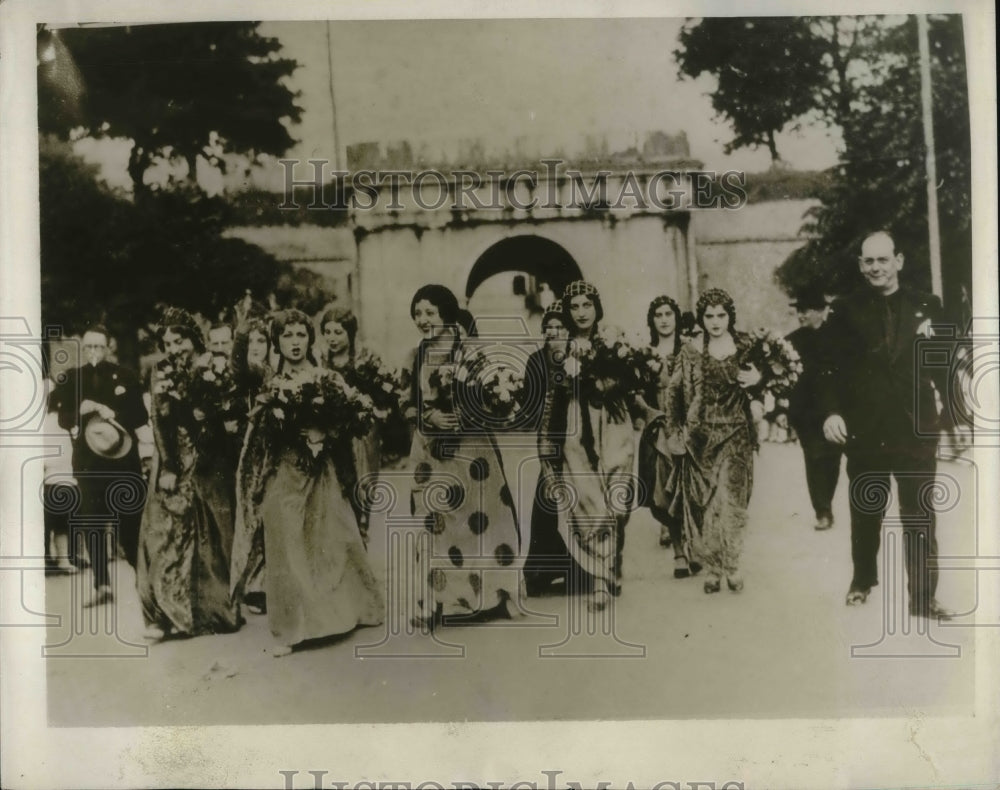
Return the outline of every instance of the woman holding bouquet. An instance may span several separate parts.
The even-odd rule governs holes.
[[[233,374],[235,414],[234,438],[238,448],[236,452],[237,461],[233,469],[238,468],[238,460],[243,448],[250,417],[258,396],[265,391],[274,372],[270,364],[271,350],[268,322],[264,308],[247,301],[237,307],[238,322],[234,338],[230,366]],[[258,574],[247,581],[243,597],[249,611],[255,614],[266,614],[266,598],[264,590],[264,569],[263,564]]]
[[[677,436],[675,452],[683,455],[674,467],[676,492],[681,498],[685,532],[697,556],[709,572],[703,588],[706,593],[719,592],[723,576],[730,590],[739,593],[745,583],[739,569],[753,479],[753,459],[757,444],[751,405],[751,391],[761,383],[762,375],[755,365],[746,362],[753,342],[749,336],[734,329],[736,310],[731,296],[720,288],[703,292],[697,303],[696,318],[704,333],[702,343],[682,346],[666,397],[668,435]]]
[[[413,479],[410,496],[411,514],[423,520],[432,547],[428,556],[415,558],[427,573],[418,606],[417,622],[431,627],[449,616],[481,619],[510,616],[507,603],[518,594],[521,575],[515,564],[520,553],[520,534],[513,501],[496,444],[490,432],[472,423],[472,414],[461,414],[462,400],[456,400],[468,371],[462,366],[464,333],[459,326],[459,305],[452,291],[441,285],[425,285],[416,292],[411,302],[411,317],[423,337],[412,367],[413,402],[421,408],[409,458]]]
[[[666,547],[672,546],[674,551],[674,578],[685,578],[699,571],[701,566],[690,560],[690,548],[684,537],[682,506],[676,484],[674,457],[671,447],[676,447],[676,437],[669,436],[665,430],[663,417],[670,409],[668,398],[669,384],[678,360],[681,348],[681,312],[678,303],[667,295],[656,297],[650,304],[647,313],[647,322],[650,332],[649,361],[656,369],[656,379],[645,396],[651,407],[647,427],[643,434],[640,446],[639,474],[643,482],[644,502],[661,526],[659,545]]]
[[[370,514],[370,497],[367,492],[377,476],[381,466],[383,420],[398,414],[398,381],[378,356],[359,347],[356,342],[358,322],[352,311],[345,308],[330,308],[321,315],[320,326],[326,346],[325,362],[328,369],[339,372],[348,384],[372,398],[376,417],[371,430],[353,440],[353,455],[358,484],[352,494],[352,504],[358,517],[361,532],[367,546]]]
[[[225,371],[212,363],[211,355],[204,354],[204,343],[200,328],[190,314],[174,307],[164,311],[159,342],[167,357],[157,365],[152,377],[151,420],[155,443],[149,490],[140,531],[137,585],[148,637],[156,640],[170,634],[187,636],[234,631],[241,625],[238,610],[229,600],[230,551],[233,537],[232,487],[233,471],[227,460],[224,423]]]
[[[609,327],[599,330],[603,309],[597,289],[588,282],[576,281],[567,286],[562,299],[564,314],[569,317],[571,336],[565,368],[566,376],[562,385],[554,387],[547,398],[542,441],[542,455],[553,459],[542,463],[549,491],[549,499],[556,503],[559,532],[577,567],[570,573],[582,573],[591,591],[588,606],[593,612],[605,608],[611,595],[621,594],[621,559],[625,527],[630,513],[634,492],[632,470],[634,455],[634,432],[630,411],[635,404],[635,393],[615,382],[610,367],[603,369],[604,362],[610,361],[606,353],[619,348],[625,357],[629,351],[619,331]],[[601,362],[593,352],[599,347],[602,351]],[[570,504],[562,507],[563,498]]]
[[[361,625],[380,625],[384,616],[384,599],[367,558],[356,517],[349,500],[355,479],[350,438],[364,429],[365,402],[353,395],[339,374],[317,369],[310,351],[315,334],[309,317],[296,309],[277,314],[271,325],[271,343],[279,350],[279,368],[252,416],[238,476],[238,508],[232,572],[234,600],[239,600],[249,579],[257,573],[267,555],[266,595],[270,628],[280,645],[272,652],[276,656],[288,655],[294,646],[308,640],[346,633]]]

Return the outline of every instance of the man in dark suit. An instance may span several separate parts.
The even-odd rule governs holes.
[[[91,606],[113,601],[109,575],[106,534],[111,529],[130,564],[136,566],[139,525],[146,494],[135,430],[147,422],[148,416],[136,376],[128,370],[105,360],[108,350],[108,332],[103,326],[94,326],[85,331],[82,340],[83,363],[80,368],[67,371],[66,379],[56,391],[60,425],[74,435],[73,467],[82,499],[76,515],[83,519],[90,533],[87,537],[91,558],[95,596],[85,604]]]
[[[792,304],[796,306],[800,327],[785,338],[793,345],[801,360],[803,368],[798,381],[789,396],[788,420],[797,434],[804,455],[807,485],[816,520],[814,527],[818,531],[833,527],[832,501],[839,478],[842,453],[841,446],[827,441],[823,433],[823,424],[826,414],[822,413],[817,393],[827,333],[822,330],[829,311],[825,296],[821,289],[802,289]]]
[[[849,606],[864,603],[878,579],[877,561],[883,517],[889,498],[889,476],[896,478],[911,615],[944,618],[952,616],[934,599],[938,577],[935,512],[926,488],[934,484],[939,430],[951,427],[946,379],[917,366],[917,341],[933,336],[933,324],[941,319],[941,304],[936,296],[900,286],[898,277],[904,261],[889,233],[880,230],[864,238],[858,265],[868,287],[835,303],[828,326],[829,350],[820,387],[824,417],[823,432],[829,441],[845,447],[850,488],[851,532],[853,576],[846,601]],[[946,408],[938,415],[934,388]]]

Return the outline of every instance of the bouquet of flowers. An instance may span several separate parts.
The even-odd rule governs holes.
[[[369,353],[359,358],[353,365],[342,372],[346,383],[371,398],[373,415],[377,420],[384,422],[398,408],[403,395],[404,383],[398,374],[384,363],[379,356]]]
[[[581,393],[594,407],[606,407],[614,420],[624,421],[633,395],[645,394],[658,377],[662,364],[644,349],[637,349],[629,343],[624,333],[614,327],[604,327],[592,340],[578,339],[571,343],[569,356],[565,364],[565,370],[568,376],[578,379]]]
[[[503,428],[522,409],[524,394],[524,371],[511,364],[508,360],[492,358],[481,348],[466,347],[461,350],[452,363],[441,365],[432,372],[429,379],[430,383],[439,393],[439,402],[443,405],[454,404],[461,418],[470,428],[479,427]]]
[[[237,418],[233,407],[236,401],[235,384],[226,358],[207,353],[197,358],[187,373],[186,389],[188,402],[195,420],[201,422],[216,418],[224,421]]]
[[[740,365],[753,365],[762,373],[762,379],[758,387],[770,393],[777,399],[786,396],[794,386],[802,372],[802,364],[798,354],[789,342],[772,330],[759,329],[750,334],[751,345],[741,354]]]
[[[269,389],[257,397],[258,408],[263,410],[262,418],[265,441],[276,446],[287,446],[290,441],[297,449],[300,465],[305,471],[315,471],[321,464],[324,453],[332,452],[335,446],[343,446],[345,441],[368,432],[372,428],[374,417],[372,399],[347,383],[338,372],[317,370],[310,378],[275,377]]]

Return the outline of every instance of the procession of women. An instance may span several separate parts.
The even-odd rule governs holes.
[[[479,341],[475,320],[444,285],[425,284],[411,297],[410,316],[421,340],[398,371],[358,342],[359,317],[339,306],[312,316],[294,308],[269,312],[247,301],[237,313],[230,353],[209,349],[199,321],[179,307],[165,309],[157,325],[161,356],[150,376],[149,418],[155,446],[138,540],[137,584],[148,640],[237,631],[249,617],[265,617],[275,641],[274,656],[384,622],[387,615],[386,586],[370,553],[374,490],[386,462],[406,471],[406,490],[396,492],[424,537],[407,561],[421,569],[419,593],[406,603],[408,620],[417,631],[519,617],[523,596],[574,596],[590,613],[604,610],[624,592],[622,558],[631,512],[645,506],[660,525],[659,543],[677,581],[695,577],[706,595],[744,589],[741,557],[757,447],[756,402],[787,394],[802,368],[791,345],[771,332],[740,333],[733,298],[719,288],[706,291],[686,317],[671,295],[659,295],[648,304],[648,337],[630,338],[606,315],[597,286],[577,280],[543,311],[541,346],[521,363]],[[533,437],[541,464],[529,512],[521,513],[499,440],[510,433]]]

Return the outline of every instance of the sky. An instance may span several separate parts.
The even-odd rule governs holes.
[[[504,152],[520,137],[522,150],[543,155],[581,150],[586,137],[607,138],[611,152],[642,142],[648,131],[687,132],[692,155],[710,169],[764,170],[771,164],[766,149],[738,151],[726,157],[722,149],[732,133],[724,121],[715,117],[709,99],[714,79],[680,80],[673,55],[682,19],[352,21],[322,22],[264,22],[260,33],[280,39],[284,55],[301,63],[289,83],[304,110],[302,122],[290,130],[299,143],[287,154],[292,157],[336,159],[330,89],[331,60],[340,147],[366,141],[390,143],[408,139],[415,149],[425,144],[431,153],[453,151],[460,141],[480,138],[489,151]],[[801,169],[826,168],[836,161],[836,143],[821,126],[778,137],[779,152],[789,166]],[[83,151],[112,163],[104,170],[109,181],[118,183],[127,149],[84,144]],[[258,184],[280,189],[284,172],[276,163],[257,175]],[[203,173],[202,182],[211,188],[219,186]]]

